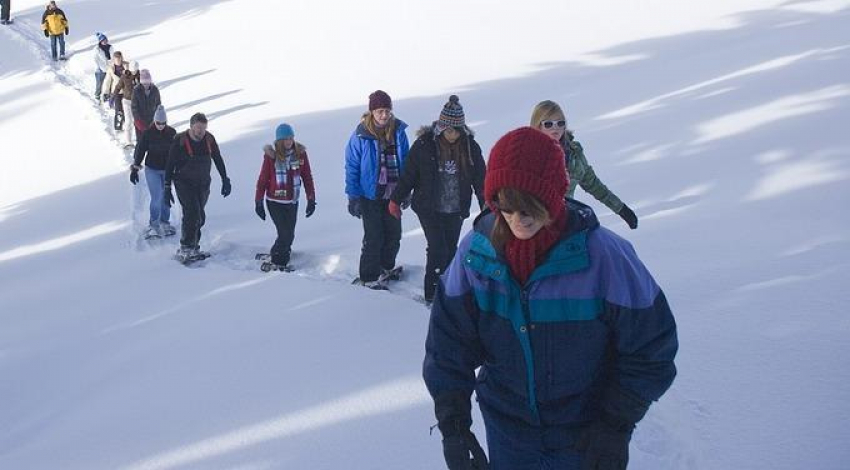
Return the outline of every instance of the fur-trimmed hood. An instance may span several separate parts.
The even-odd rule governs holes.
[[[436,121],[429,125],[424,125],[419,128],[416,133],[417,138],[430,133],[435,138],[437,137],[436,126]],[[467,126],[464,126],[465,134],[467,136],[472,137],[476,136],[473,130]]]
[[[276,158],[274,146],[270,144],[266,144],[263,148],[265,158],[274,159]],[[302,144],[296,141],[295,143],[296,155],[301,155],[305,153],[306,147]]]

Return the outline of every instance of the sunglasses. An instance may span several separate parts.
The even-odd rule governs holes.
[[[163,127],[167,125],[167,123],[165,122],[155,122],[153,123],[157,126]]]
[[[510,216],[517,213],[522,217],[532,217],[524,211],[517,211],[511,208],[502,206],[497,199],[491,200],[491,205],[493,209],[500,212],[505,215]]]
[[[545,120],[540,123],[543,127],[545,129],[552,129],[552,128],[557,126],[557,128],[565,128],[566,126],[566,120]]]

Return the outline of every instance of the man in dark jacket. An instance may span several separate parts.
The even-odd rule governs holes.
[[[171,189],[172,180],[176,185],[177,196],[183,209],[181,246],[178,255],[188,257],[197,256],[200,252],[199,242],[201,237],[201,229],[205,223],[205,206],[209,197],[211,181],[211,169],[213,162],[222,180],[221,195],[226,198],[231,192],[231,184],[226,172],[226,168],[217,143],[213,135],[207,132],[207,117],[201,113],[196,113],[190,119],[190,129],[176,136],[171,146],[165,173],[164,198],[169,205],[175,201]]]
[[[141,136],[151,125],[154,118],[154,114],[161,104],[161,99],[159,89],[153,84],[150,72],[146,69],[140,70],[140,83],[134,88],[132,96],[132,114],[134,118],[134,122],[137,132],[137,136]]]
[[[392,195],[389,210],[396,217],[401,217],[401,207],[413,190],[412,207],[418,216],[427,240],[426,270],[424,278],[424,299],[431,303],[441,273],[445,271],[455,254],[463,222],[470,214],[469,208],[474,191],[479,207],[484,205],[483,192],[485,165],[480,147],[475,140],[472,132],[465,124],[465,114],[456,95],[452,95],[444,107],[438,120],[430,126],[420,129],[417,140],[412,145],[405,168]]]
[[[177,232],[170,223],[170,207],[164,200],[165,170],[170,149],[176,135],[176,130],[167,125],[167,117],[165,109],[161,105],[156,108],[153,118],[153,124],[144,132],[140,134],[134,157],[134,162],[131,168],[130,180],[132,184],[138,183],[139,179],[138,173],[144,160],[145,166],[145,175],[150,195],[150,212],[149,227],[146,234],[146,238],[156,238],[173,235]]]

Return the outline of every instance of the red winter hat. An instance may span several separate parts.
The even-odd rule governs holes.
[[[390,96],[385,92],[381,90],[377,90],[369,95],[369,111],[373,111],[377,109],[392,109],[392,101]]]
[[[531,194],[543,202],[552,218],[557,218],[565,208],[565,199],[569,183],[569,178],[566,170],[564,153],[558,142],[533,127],[522,127],[508,133],[499,139],[492,149],[487,166],[484,191],[485,200],[489,203],[495,199],[500,189],[508,187]]]

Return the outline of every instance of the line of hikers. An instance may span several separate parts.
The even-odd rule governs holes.
[[[636,425],[670,386],[677,372],[673,361],[678,347],[675,321],[664,294],[628,242],[600,225],[592,209],[572,198],[578,185],[620,216],[633,230],[638,224],[638,216],[598,179],[558,104],[547,100],[535,105],[528,126],[507,133],[496,142],[486,163],[457,96],[451,95],[434,122],[419,129],[411,146],[405,123],[394,116],[391,97],[379,89],[369,96],[368,106],[345,147],[345,184],[349,214],[362,220],[364,230],[358,282],[379,289],[394,266],[400,246],[402,212],[410,206],[418,216],[427,240],[424,297],[432,306],[423,371],[443,439],[443,454],[449,470],[558,468],[565,469],[623,470],[628,466],[629,443]],[[221,179],[221,195],[227,197],[232,191],[222,153],[203,113],[193,114],[186,131],[179,133],[168,125],[167,113],[148,71],[126,61],[100,32],[95,50],[97,99],[121,107],[138,139],[129,178],[136,185],[143,167],[151,197],[148,234],[165,237],[176,232],[169,222],[174,188],[183,209],[179,254],[198,254],[214,165]],[[274,144],[265,146],[255,194],[255,213],[265,221],[268,209],[278,234],[271,251],[272,263],[283,266],[289,263],[302,186],[307,200],[306,218],[316,210],[316,191],[306,147],[295,139],[294,128],[285,122],[276,128]],[[486,455],[471,430],[471,395],[474,390],[483,416],[489,451]],[[460,240],[461,224],[469,217],[473,194],[480,212],[470,233]]]
[[[407,124],[393,115],[391,98],[386,92],[378,90],[370,95],[368,106],[351,136],[345,150],[345,185],[349,214],[362,220],[363,236],[358,283],[376,289],[386,288],[387,278],[396,268],[396,258],[400,248],[402,211],[411,206],[418,217],[427,242],[423,296],[426,303],[432,303],[438,280],[455,255],[463,221],[469,217],[473,194],[479,210],[485,209],[483,188],[486,165],[473,131],[466,125],[464,110],[457,96],[453,94],[432,123],[419,129],[411,146],[406,133]],[[199,251],[200,230],[205,221],[205,207],[209,193],[211,167],[214,162],[222,180],[222,196],[230,193],[230,182],[215,138],[206,131],[206,117],[199,113],[191,117],[189,130],[179,135],[168,124],[155,85],[140,84],[135,87],[132,100],[139,139],[131,172],[131,181],[136,182],[143,161],[151,197],[149,236],[167,236],[175,232],[169,221],[170,187],[174,185],[184,210],[181,253],[193,255]],[[263,220],[270,214],[278,235],[270,250],[271,264],[285,268],[290,261],[302,185],[306,196],[306,217],[310,217],[316,210],[316,191],[306,146],[295,140],[295,132],[291,124],[283,123],[277,127],[273,144],[264,146],[261,170],[256,184],[255,213]],[[564,153],[564,163],[573,178],[564,196],[571,198],[579,185],[625,220],[631,228],[636,228],[638,221],[634,212],[600,181],[586,159],[581,145],[567,127],[566,117],[559,105],[551,101],[543,101],[533,108],[531,124],[558,143]],[[155,94],[158,108],[148,119],[149,101],[141,97]],[[107,43],[105,36],[97,48],[101,52]]]

